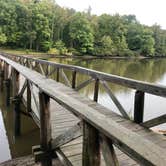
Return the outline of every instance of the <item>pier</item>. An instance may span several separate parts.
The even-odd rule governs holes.
[[[166,97],[166,86],[162,86],[117,76],[96,71],[76,66],[60,64],[23,56],[0,53],[0,91],[5,91],[6,106],[10,106],[10,102],[14,102],[15,134],[18,137],[21,133],[21,114],[31,117],[40,128],[40,145],[32,146],[32,153],[35,162],[41,163],[42,166],[47,166],[56,165],[56,160],[63,165],[70,166],[116,166],[120,165],[124,166],[139,165],[152,165],[165,166],[166,160],[166,136],[154,132],[149,128],[162,124],[166,122],[166,114],[147,121],[143,121],[144,113],[144,102],[146,93],[162,97]],[[116,84],[135,90],[134,107],[134,119],[130,118],[125,109],[113,93],[108,83]],[[118,109],[120,115],[98,103],[99,86],[102,86]],[[78,92],[91,83],[94,83],[94,94],[92,101]],[[80,82],[77,78],[78,73],[86,76],[87,80]],[[22,102],[26,108],[26,113],[19,108]],[[70,79],[66,76],[65,72],[70,73]]]

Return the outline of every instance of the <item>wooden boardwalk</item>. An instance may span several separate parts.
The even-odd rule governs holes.
[[[18,112],[18,97],[22,97],[24,103],[27,108],[27,112],[32,116],[40,128],[41,140],[41,145],[39,146],[33,147],[33,153],[36,161],[41,161],[43,165],[50,165],[52,158],[58,158],[65,165],[83,166],[116,165],[128,166],[133,165],[154,165],[165,166],[166,160],[166,137],[153,132],[148,128],[158,124],[165,123],[166,119],[164,115],[146,122],[142,121],[143,117],[142,117],[144,94],[140,90],[160,96],[166,96],[166,87],[159,87],[155,85],[149,84],[149,90],[147,87],[147,83],[139,82],[132,80],[123,80],[123,78],[114,77],[110,76],[114,82],[121,83],[127,86],[138,89],[135,99],[135,114],[134,121],[131,121],[125,111],[110,90],[104,80],[104,75],[108,81],[108,76],[102,74],[102,83],[124,117],[118,115],[112,111],[97,103],[99,77],[97,77],[95,85],[94,101],[91,100],[80,94],[71,88],[66,86],[63,84],[48,78],[49,72],[44,76],[37,72],[21,65],[11,60],[4,56],[0,56],[0,60],[4,63],[1,66],[1,71],[5,70],[5,77],[9,79],[9,67],[10,65],[15,72],[12,76],[12,80],[15,86],[14,93],[17,97],[15,98],[16,102],[16,117],[19,117]],[[90,81],[88,80],[76,87],[74,78],[72,80],[72,87],[78,89],[87,85]],[[24,78],[19,86],[18,72]],[[19,122],[16,126],[16,134],[19,130]],[[63,73],[66,83],[70,84],[66,77]],[[40,65],[40,69],[44,72],[44,68]],[[73,78],[77,77],[74,71]],[[88,73],[92,72],[94,77],[94,72],[89,70]],[[27,63],[26,58],[22,62]],[[101,76],[100,72],[97,76]]]

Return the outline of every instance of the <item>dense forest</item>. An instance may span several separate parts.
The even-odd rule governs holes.
[[[122,16],[118,14],[113,15],[105,14],[99,16],[91,14],[91,6],[84,12],[77,12],[73,9],[63,8],[58,5],[54,0],[0,0],[0,47],[21,48],[29,50],[43,51],[48,53],[63,54],[83,55],[87,54],[94,55],[123,56],[135,56],[139,55],[146,56],[166,56],[166,30],[161,29],[160,26],[155,24],[151,27],[140,24],[135,15],[124,15]]]

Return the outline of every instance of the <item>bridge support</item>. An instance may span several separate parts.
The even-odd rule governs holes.
[[[12,71],[13,72],[12,75],[13,78],[12,79],[13,95],[14,109],[14,126],[15,136],[19,136],[21,133],[21,117],[20,104],[21,100],[19,96],[18,97],[19,87],[19,72],[13,68]]]
[[[140,91],[136,91],[135,93],[135,97],[134,110],[134,122],[138,123],[138,124],[143,122],[144,110],[144,92]]]
[[[50,114],[50,97],[46,94],[42,92],[39,92],[39,96],[40,112],[40,139],[41,149],[44,153],[48,153],[49,154],[51,151],[51,131]],[[42,166],[52,166],[52,156],[50,155],[47,156],[47,158],[43,158],[41,161]]]
[[[5,86],[5,90],[6,94],[5,96],[6,100],[6,106],[9,106],[10,104],[10,80],[8,77],[7,80],[6,78],[4,82]]]
[[[3,61],[0,61],[0,89],[2,93],[3,91],[3,84],[4,78],[4,74],[3,63],[2,65]]]

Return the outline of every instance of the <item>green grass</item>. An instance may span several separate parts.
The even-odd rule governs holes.
[[[36,56],[41,55],[45,55],[48,53],[40,52],[36,52],[31,50],[19,49],[4,48],[0,47],[0,52],[4,52],[12,54],[23,55],[31,55]]]

